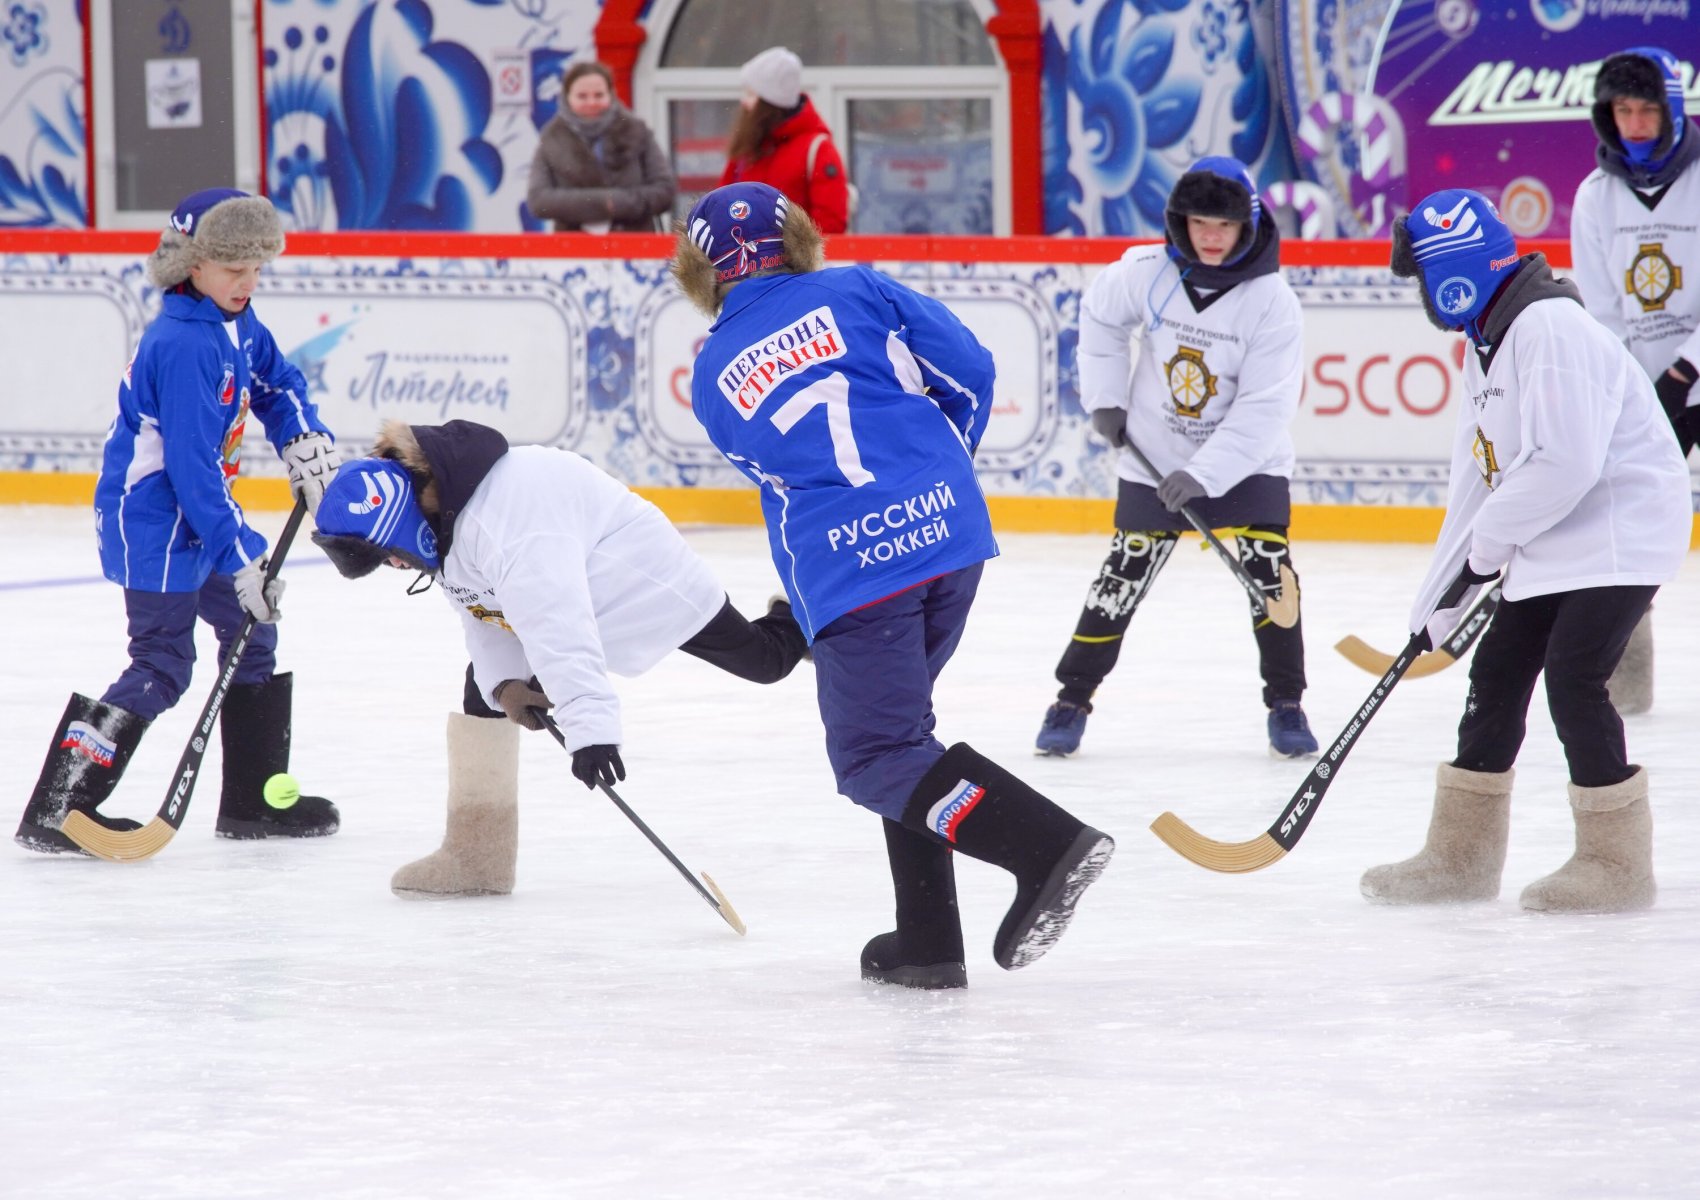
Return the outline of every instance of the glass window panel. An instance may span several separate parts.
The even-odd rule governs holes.
[[[726,163],[726,145],[738,105],[737,100],[707,99],[670,100],[668,106],[671,161],[678,181],[673,215],[682,218],[700,195],[716,186]]]
[[[992,66],[995,61],[983,22],[968,0],[837,0],[825,6],[769,0],[687,0],[674,20],[661,56],[662,67],[736,67],[770,46],[783,45],[799,55],[805,67],[848,66]]]
[[[993,169],[992,106],[990,98],[896,98],[850,100],[850,177],[859,191],[853,231],[860,233],[992,234],[993,230]]]

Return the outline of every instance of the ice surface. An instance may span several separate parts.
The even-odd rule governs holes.
[[[1019,974],[996,969],[989,946],[1011,889],[996,869],[960,863],[971,989],[949,997],[879,989],[857,978],[860,945],[889,924],[890,891],[875,819],[832,793],[806,664],[783,685],[758,689],[678,654],[641,679],[624,681],[626,798],[686,863],[715,877],[751,928],[738,939],[611,805],[571,780],[566,756],[541,733],[523,739],[521,876],[513,897],[428,904],[393,898],[389,873],[438,844],[443,817],[444,715],[458,707],[464,659],[456,621],[438,594],[406,598],[399,573],[346,583],[303,540],[290,564],[280,659],[297,673],[294,774],[345,814],[338,837],[293,845],[215,840],[216,773],[199,789],[181,834],[153,861],[126,866],[0,850],[0,1195],[24,1197],[1612,1197],[1700,1195],[1700,755],[1696,563],[1658,600],[1656,709],[1628,722],[1632,757],[1651,768],[1661,897],[1645,915],[1558,918],[1521,912],[1517,892],[1568,856],[1571,833],[1561,756],[1538,694],[1517,782],[1505,892],[1497,903],[1431,910],[1372,908],[1356,891],[1362,869],[1414,853],[1425,830],[1436,762],[1449,756],[1466,683],[1463,667],[1402,685],[1360,742],[1296,853],[1253,876],[1216,876],[1179,859],[1144,828],[1170,807],[1207,835],[1238,841],[1263,831],[1307,769],[1269,758],[1243,594],[1212,556],[1183,545],[1147,602],[1074,760],[1031,757],[1052,674],[1105,539],[1009,535],[938,695],[941,736],[970,741],[1120,841],[1119,852],[1056,950]],[[98,575],[85,511],[1,509],[0,780],[9,835],[70,691],[98,694],[123,665],[122,596]],[[1375,682],[1329,649],[1346,632],[1396,651],[1427,548],[1302,543],[1313,728],[1326,746]],[[153,727],[109,811],[151,816],[213,677],[210,636],[188,697]],[[775,586],[759,530],[690,533],[746,612],[759,612]]]

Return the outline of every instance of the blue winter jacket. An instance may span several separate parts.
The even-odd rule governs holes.
[[[851,266],[801,274],[757,277],[732,288],[693,369],[693,409],[716,448],[760,487],[772,556],[799,622],[811,640],[836,617],[932,578],[988,559],[998,552],[971,459],[991,415],[995,372],[992,357],[946,306],[864,266]]]
[[[119,386],[117,414],[109,430],[95,496],[96,524],[103,573],[108,579],[129,589],[169,592],[197,591],[211,573],[232,574],[265,553],[267,541],[248,525],[228,486],[238,469],[244,428],[250,409],[262,419],[268,438],[277,449],[302,433],[329,433],[308,398],[305,378],[284,358],[250,306],[228,321],[213,301],[179,288],[163,296],[161,313],[145,332]]]

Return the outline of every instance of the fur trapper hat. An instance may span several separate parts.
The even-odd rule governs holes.
[[[781,193],[765,184],[739,183],[719,187],[701,197],[678,227],[672,274],[681,291],[702,313],[716,318],[729,290],[744,279],[775,273],[806,273],[821,269],[824,263],[822,234],[802,207],[787,202]]]
[[[147,263],[148,280],[163,291],[187,281],[195,265],[208,261],[224,263],[269,262],[284,251],[284,234],[279,216],[269,200],[234,189],[202,190],[184,199],[171,214],[170,224]]]
[[[1664,160],[1681,138],[1686,119],[1681,73],[1676,59],[1670,52],[1657,47],[1636,47],[1611,55],[1604,60],[1596,77],[1595,102],[1591,111],[1592,124],[1601,144],[1610,149],[1622,151],[1638,161],[1655,163]],[[1623,97],[1659,104],[1663,111],[1659,136],[1650,147],[1627,145],[1620,137],[1612,111],[1613,100]]]
[[[429,517],[436,517],[440,511],[438,487],[429,462],[411,426],[400,420],[386,418],[381,423],[373,448],[373,456],[395,461],[408,470],[415,483],[417,500],[422,511]]]
[[[1232,265],[1249,250],[1256,236],[1261,215],[1261,205],[1248,169],[1239,160],[1225,156],[1210,156],[1198,160],[1173,186],[1165,208],[1165,223],[1170,242],[1188,261],[1197,261],[1197,255],[1187,230],[1187,218],[1193,216],[1235,221],[1242,224],[1243,231],[1221,265]]]

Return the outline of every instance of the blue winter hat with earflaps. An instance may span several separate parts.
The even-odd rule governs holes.
[[[361,458],[344,463],[324,493],[315,517],[317,528],[311,539],[323,549],[344,578],[360,578],[372,572],[392,556],[398,557],[416,569],[434,575],[442,568],[436,534],[416,500],[412,476],[402,465],[385,458]]]
[[[1514,237],[1487,196],[1465,189],[1449,189],[1436,192],[1419,202],[1411,213],[1394,221],[1391,271],[1400,278],[1418,278],[1425,311],[1431,322],[1443,330],[1466,332],[1477,345],[1484,345],[1480,322],[1497,291],[1517,270],[1522,260]]]
[[[189,278],[194,265],[208,261],[226,263],[269,262],[284,251],[284,232],[276,210],[269,200],[236,189],[216,188],[194,193],[180,201],[147,264],[148,280],[162,290],[175,287]]]

